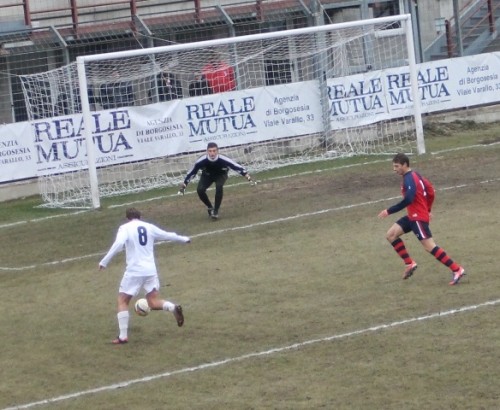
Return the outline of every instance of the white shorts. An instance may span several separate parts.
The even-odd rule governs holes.
[[[125,274],[122,279],[119,288],[119,293],[124,293],[131,296],[137,296],[141,289],[144,289],[146,295],[147,294],[154,290],[159,290],[159,280],[157,275],[145,276],[132,276]]]

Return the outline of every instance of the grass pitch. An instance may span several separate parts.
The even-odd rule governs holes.
[[[399,199],[399,177],[392,173],[390,157],[359,157],[281,169],[258,176],[262,183],[252,188],[235,175],[229,178],[219,222],[210,221],[192,186],[185,197],[175,197],[173,189],[105,201],[103,210],[79,213],[32,208],[37,199],[4,203],[0,221],[0,295],[2,343],[0,393],[0,408],[111,409],[492,409],[498,406],[500,335],[498,320],[500,280],[495,270],[500,212],[500,163],[499,124],[466,127],[462,124],[435,125],[425,135],[429,154],[412,158],[412,167],[430,178],[438,191],[431,226],[436,241],[454,259],[465,266],[468,275],[459,286],[449,287],[450,272],[423,250],[413,235],[405,235],[406,245],[420,266],[411,280],[401,281],[403,265],[383,236],[398,214],[380,222],[378,212]],[[122,223],[127,202],[142,210],[144,219],[193,238],[191,245],[159,244],[156,253],[164,297],[184,306],[186,325],[178,329],[173,316],[155,311],[145,318],[131,316],[128,345],[114,346],[109,343],[117,332],[115,305],[117,288],[124,266],[123,254],[116,256],[106,271],[97,271],[97,264],[114,239],[118,225]]]

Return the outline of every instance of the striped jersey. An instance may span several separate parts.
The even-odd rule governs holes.
[[[401,186],[401,190],[403,198],[400,202],[388,208],[387,210],[389,214],[395,213],[406,207],[409,219],[413,221],[417,221],[430,222],[430,214],[435,195],[435,191],[433,186],[430,181],[415,171],[411,170],[404,174]]]

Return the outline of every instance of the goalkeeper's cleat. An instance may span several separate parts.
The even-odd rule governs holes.
[[[179,188],[178,195],[184,195],[186,190],[187,185],[184,182]]]
[[[212,217],[213,212],[213,208],[207,208],[208,216],[211,217]]]
[[[112,340],[112,344],[124,344],[128,343],[128,338],[121,339],[120,337],[115,338],[117,339]]]
[[[458,270],[453,272],[453,277],[452,281],[449,282],[449,285],[454,285],[458,284],[458,283],[462,277],[466,274],[464,268],[460,267]]]
[[[407,279],[411,277],[417,268],[418,266],[416,262],[412,262],[411,264],[407,264],[404,272],[403,279]]]
[[[219,217],[218,212],[217,210],[213,210],[211,215],[211,219],[213,220],[217,220]]]
[[[184,322],[184,317],[182,308],[180,305],[176,305],[173,311],[173,313],[179,327],[183,326]]]

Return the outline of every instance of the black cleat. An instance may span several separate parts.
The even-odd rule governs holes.
[[[176,305],[173,311],[173,313],[179,327],[183,326],[184,322],[184,317],[182,308],[180,305]]]

